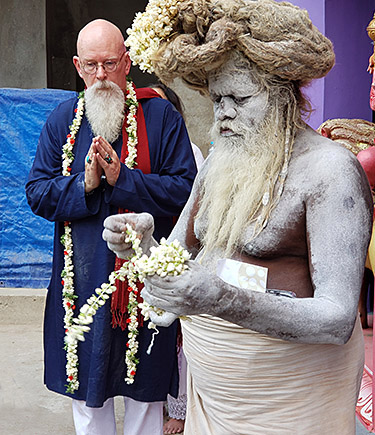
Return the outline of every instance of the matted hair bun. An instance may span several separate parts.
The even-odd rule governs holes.
[[[163,81],[168,82],[176,77],[180,77],[193,87],[204,91],[207,86],[207,71],[225,61],[229,52],[235,49],[241,51],[245,57],[265,71],[290,81],[297,81],[304,85],[313,79],[325,76],[334,65],[335,58],[331,41],[327,38],[312,24],[306,11],[287,2],[278,2],[271,0],[186,0],[178,3],[178,11],[172,37],[161,45],[152,60],[155,72]]]

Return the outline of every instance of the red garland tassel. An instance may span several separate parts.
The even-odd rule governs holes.
[[[151,173],[151,167],[148,142],[146,126],[142,107],[140,103],[140,99],[147,99],[161,96],[153,89],[147,88],[136,89],[137,100],[139,103],[137,113],[137,135],[138,139],[137,152],[137,163],[136,168],[140,170],[145,174]],[[129,316],[128,308],[129,300],[128,281],[124,281],[116,280],[116,286],[117,290],[112,294],[111,304],[112,320],[112,327],[115,328],[118,326],[124,331],[127,327],[127,320]],[[120,160],[124,164],[128,152],[127,147],[128,134],[127,134],[124,123],[122,131],[123,143]],[[137,282],[137,299],[138,303],[144,302],[140,295],[143,284]],[[119,270],[122,265],[125,261],[116,257],[115,266],[115,270]],[[138,314],[137,319],[140,327],[143,325],[143,317],[138,308]],[[117,212],[122,213],[129,211],[121,208]]]
[[[115,328],[118,326],[124,331],[127,327],[129,316],[128,308],[129,300],[129,295],[131,287],[128,286],[128,281],[116,280],[116,286],[117,290],[112,294],[111,304],[112,320],[112,327]],[[144,302],[140,294],[142,289],[144,285],[138,281],[137,284],[137,289],[138,290],[134,291],[138,303]],[[116,257],[115,270],[121,269],[121,266],[128,260],[123,260]],[[139,326],[143,326],[143,317],[140,312],[140,310],[138,310],[137,318]]]

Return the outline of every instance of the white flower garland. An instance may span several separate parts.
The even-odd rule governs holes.
[[[129,108],[129,112],[127,116],[127,125],[126,129],[128,136],[127,146],[128,154],[125,160],[125,164],[129,169],[133,169],[136,164],[137,150],[138,139],[137,136],[137,117],[136,117],[138,105],[137,99],[134,87],[130,79],[128,79],[128,84],[127,88],[128,92],[125,102],[126,106]]]
[[[141,70],[151,73],[155,71],[152,65],[152,58],[154,54],[158,49],[162,41],[168,39],[173,31],[173,26],[176,21],[178,10],[177,6],[181,0],[149,0],[144,12],[136,14],[131,28],[127,30],[128,37],[125,42],[129,49],[129,54],[131,59],[134,64],[138,65]]]
[[[78,340],[83,340],[82,331],[86,332],[90,329],[87,325],[83,328],[77,330],[74,317],[75,301],[77,297],[74,293],[73,241],[71,234],[72,232],[70,222],[66,221],[64,224],[64,233],[61,238],[61,242],[64,247],[64,267],[61,274],[62,280],[62,284],[63,306],[65,310],[64,322],[65,334],[65,348],[67,355],[66,373],[67,377],[67,392],[72,393],[79,388],[78,373],[78,359],[77,352]],[[127,145],[128,153],[125,163],[127,167],[131,169],[135,166],[136,162],[137,151],[136,147],[138,142],[137,135],[137,120],[136,115],[138,104],[134,87],[130,79],[128,79],[127,96],[124,103],[129,107],[126,130],[128,134],[128,140]],[[66,142],[62,148],[62,174],[65,176],[71,176],[71,166],[74,159],[73,149],[74,147],[76,136],[80,128],[84,112],[84,92],[80,92],[74,119],[69,127],[69,131]],[[93,296],[89,299],[90,303],[87,313],[95,313],[99,306],[104,305],[108,292],[99,292],[97,296]],[[91,318],[88,315],[87,321]]]
[[[125,360],[127,367],[127,376],[124,380],[129,384],[133,383],[139,361],[136,356],[138,349],[138,343],[137,339],[138,331],[137,311],[139,305],[146,320],[148,320],[150,311],[155,310],[159,315],[163,310],[156,309],[145,302],[138,304],[136,295],[138,291],[136,285],[137,281],[143,282],[146,276],[156,274],[162,277],[169,275],[176,276],[184,272],[187,268],[186,261],[190,259],[190,255],[176,240],[168,245],[164,237],[157,248],[152,246],[150,256],[143,254],[137,234],[128,223],[125,230],[125,243],[131,243],[134,253],[117,271],[113,271],[109,277],[109,282],[96,289],[94,294],[88,299],[86,304],[81,307],[78,317],[73,319],[74,325],[66,332],[66,343],[76,344],[78,340],[84,341],[84,334],[91,329],[87,326],[93,322],[93,317],[100,306],[104,305],[110,294],[116,291],[115,280],[119,279],[123,281],[127,279],[130,292],[129,297],[128,339]],[[149,322],[149,329],[157,329],[153,323]]]
[[[64,233],[61,238],[61,242],[64,247],[64,267],[61,275],[62,279],[61,283],[63,287],[62,291],[63,299],[63,306],[65,311],[64,322],[64,327],[66,332],[72,326],[75,306],[75,300],[77,297],[74,293],[74,276],[73,253],[73,239],[72,241],[70,222],[64,221]],[[75,143],[75,139],[81,124],[84,111],[84,92],[80,92],[77,107],[75,110],[76,115],[72,123],[69,127],[70,132],[67,136],[67,140],[63,147],[62,162],[62,174],[65,176],[71,176],[71,165],[74,160],[73,148]],[[66,343],[65,348],[67,355],[66,373],[68,382],[67,391],[72,392],[78,388],[77,373],[78,375],[77,363],[78,365],[77,347],[77,343]]]

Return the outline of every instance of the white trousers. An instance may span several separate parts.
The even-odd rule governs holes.
[[[125,409],[124,422],[124,435],[163,435],[163,402],[140,402],[124,396]],[[116,427],[114,405],[114,399],[110,398],[104,402],[103,407],[99,408],[87,407],[84,401],[72,399],[73,418],[77,435],[116,435]]]

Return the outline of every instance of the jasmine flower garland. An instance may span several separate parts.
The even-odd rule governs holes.
[[[128,84],[127,88],[128,92],[125,101],[125,105],[129,108],[129,112],[127,116],[127,125],[126,129],[128,136],[127,147],[128,151],[128,155],[125,160],[125,164],[129,169],[133,169],[136,164],[137,151],[136,147],[138,143],[137,132],[137,117],[136,117],[138,105],[136,94],[130,78],[127,78]]]
[[[110,294],[116,290],[115,282],[117,278],[123,281],[127,279],[130,292],[129,297],[128,339],[125,360],[127,367],[127,376],[124,380],[129,384],[133,383],[137,365],[139,361],[136,356],[138,349],[138,327],[137,316],[138,304],[136,296],[137,290],[136,281],[143,282],[146,276],[156,274],[162,277],[169,275],[178,276],[187,269],[186,261],[190,258],[190,254],[176,241],[168,245],[164,238],[160,241],[160,246],[151,248],[151,253],[149,257],[141,252],[140,242],[136,232],[127,223],[125,233],[125,243],[131,243],[134,253],[120,269],[110,274],[108,283],[102,284],[81,308],[78,317],[73,319],[74,325],[66,332],[66,343],[76,345],[78,340],[84,341],[84,334],[91,329],[87,326],[93,322],[93,317],[99,308],[104,305]],[[144,301],[140,306],[146,321],[149,319],[149,311],[154,310],[160,314],[162,310],[155,309]],[[153,323],[149,322],[149,328],[158,330]]]
[[[65,341],[65,348],[67,355],[66,373],[67,377],[67,392],[72,393],[79,388],[78,373],[78,358],[77,354],[78,340],[83,340],[83,332],[87,332],[91,329],[86,324],[85,328],[77,328],[73,321],[75,306],[75,301],[77,297],[74,292],[73,240],[71,234],[71,223],[68,221],[64,221],[64,233],[61,238],[61,242],[64,247],[64,267],[61,273],[62,280],[61,282],[62,286],[63,306],[65,311],[64,322],[64,326],[66,334]],[[126,130],[128,134],[128,140],[127,145],[128,155],[125,162],[128,168],[132,169],[136,164],[137,149],[136,148],[138,142],[137,135],[137,120],[136,116],[138,104],[134,87],[130,78],[127,78],[128,82],[125,103],[129,109]],[[71,166],[74,160],[74,155],[73,150],[75,143],[76,136],[80,128],[84,112],[84,91],[79,94],[77,107],[75,110],[75,116],[70,126],[66,141],[62,148],[62,174],[65,176],[71,176]],[[107,289],[103,289],[104,292],[98,292],[98,297],[91,300],[87,314],[93,313],[99,306],[104,305],[105,301],[108,297]],[[90,316],[85,320],[89,322]]]
[[[74,293],[74,279],[73,250],[73,242],[71,232],[70,222],[64,221],[64,234],[61,238],[61,242],[64,247],[64,268],[61,274],[62,279],[61,283],[63,287],[62,291],[63,299],[63,306],[65,311],[64,322],[65,332],[72,326],[72,320],[74,315],[75,303],[77,297]],[[81,124],[84,111],[84,92],[81,92],[78,97],[78,103],[75,112],[75,117],[69,127],[69,131],[66,142],[63,147],[62,162],[62,174],[69,177],[71,173],[71,165],[74,160],[73,148],[75,143],[75,139]],[[67,392],[72,392],[78,388],[78,384],[77,375],[78,371],[77,366],[78,362],[77,351],[77,343],[66,343],[65,348],[67,355],[67,363],[66,367],[67,381]]]
[[[61,274],[63,290],[63,304],[65,311],[64,323],[65,331],[65,347],[67,358],[66,368],[67,382],[67,392],[72,393],[79,388],[78,373],[78,358],[77,351],[79,341],[84,341],[84,334],[90,331],[90,326],[98,309],[106,303],[110,296],[116,289],[116,278],[123,281],[128,280],[129,301],[128,308],[129,315],[128,322],[128,339],[125,360],[127,367],[127,376],[124,380],[129,384],[134,382],[138,361],[136,356],[138,349],[138,325],[137,316],[138,306],[142,310],[145,320],[149,320],[149,313],[151,309],[161,314],[163,310],[158,310],[144,302],[138,305],[137,298],[138,289],[136,285],[137,281],[143,281],[146,276],[156,273],[162,276],[181,274],[188,267],[184,263],[190,258],[190,254],[181,247],[177,241],[168,245],[165,239],[161,240],[160,246],[151,248],[151,253],[149,257],[143,254],[136,232],[127,224],[125,232],[126,237],[125,242],[131,243],[135,254],[118,270],[111,273],[107,283],[103,283],[86,302],[81,308],[78,316],[74,318],[75,301],[74,286],[73,243],[70,222],[64,222],[64,235],[60,238],[64,248],[64,268]],[[128,134],[127,150],[128,154],[125,163],[128,168],[133,169],[136,164],[137,148],[137,120],[136,116],[138,104],[134,88],[131,81],[128,82],[125,104],[129,107],[126,130]],[[74,160],[73,148],[76,136],[79,130],[84,112],[84,93],[82,92],[79,97],[75,118],[70,126],[66,144],[63,146],[62,163],[62,172],[64,176],[71,176],[71,165]],[[149,321],[149,328],[154,328],[158,332],[154,324]]]
[[[136,14],[131,28],[127,29],[128,37],[125,42],[129,49],[129,54],[133,64],[138,65],[141,70],[151,73],[155,71],[152,65],[152,56],[158,49],[162,41],[167,39],[173,33],[173,26],[177,16],[178,10],[177,6],[181,0],[149,0],[144,13],[139,12]]]

